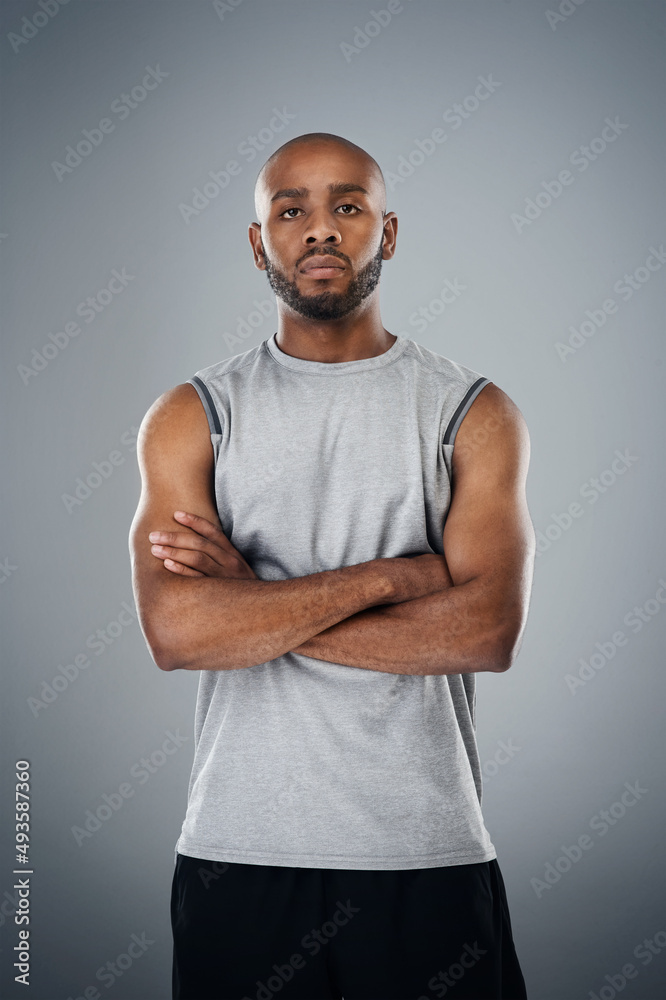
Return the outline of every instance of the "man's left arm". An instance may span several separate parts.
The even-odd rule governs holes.
[[[450,573],[451,587],[409,602],[373,608],[357,613],[307,640],[292,651],[318,659],[383,672],[415,675],[460,673],[484,671],[502,672],[510,667],[518,653],[527,619],[535,555],[535,536],[526,501],[526,482],[530,453],[529,434],[520,410],[500,388],[489,382],[473,402],[456,433],[452,462],[452,498],[443,533],[444,554]]]

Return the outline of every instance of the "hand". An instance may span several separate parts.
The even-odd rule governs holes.
[[[165,568],[174,573],[184,576],[244,579],[258,579],[251,567],[225,536],[221,528],[203,517],[176,510],[173,518],[190,530],[179,532],[156,531],[149,534],[152,555],[164,561]]]

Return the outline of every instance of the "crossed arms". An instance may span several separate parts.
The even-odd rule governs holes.
[[[452,498],[443,533],[444,557],[432,553],[408,558],[381,558],[347,567],[280,581],[261,581],[222,532],[214,500],[214,458],[207,419],[195,389],[189,383],[174,387],[155,402],[142,422],[137,444],[143,490],[130,532],[133,584],[142,629],[155,663],[163,670],[183,669],[198,670],[236,669],[263,663],[291,651],[330,662],[391,673],[424,675],[507,670],[519,651],[527,618],[536,543],[525,495],[530,446],[526,424],[516,405],[492,382],[479,393],[457,431],[453,456]]]

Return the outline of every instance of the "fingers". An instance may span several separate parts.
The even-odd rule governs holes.
[[[164,566],[170,571],[176,574],[184,576],[202,577],[204,574],[182,564],[170,559],[164,559]]]
[[[228,554],[216,541],[210,541],[194,531],[181,532],[154,531],[149,533],[149,538],[153,545],[151,551],[157,555],[172,555],[177,559],[176,551],[197,551],[205,553],[214,561],[222,566]],[[174,551],[166,551],[170,548]],[[156,546],[159,551],[155,551]]]
[[[172,545],[183,548],[201,549],[211,552],[215,546],[206,539],[193,532],[151,531],[148,536],[151,542],[164,545]]]
[[[217,525],[203,517],[182,511],[174,511],[174,519],[186,526],[191,527],[193,530],[207,538],[214,541],[218,544],[223,544],[222,540],[227,541],[226,537],[222,531],[221,526]]]
[[[220,570],[220,564],[203,551],[164,545],[151,545],[152,554],[166,563],[173,562],[197,571],[197,575],[210,576],[216,575]],[[172,566],[166,566],[168,568],[173,570]]]
[[[226,537],[222,529],[207,519],[200,516],[176,510],[173,517],[184,525],[185,531],[154,531],[149,533],[152,554],[163,560],[170,559],[177,563],[198,571],[196,575],[257,579],[256,575],[244,558]]]

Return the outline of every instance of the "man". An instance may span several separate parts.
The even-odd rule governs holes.
[[[249,236],[256,267],[265,271],[278,300],[278,330],[258,347],[203,369],[159,398],[144,417],[138,443],[143,490],[131,533],[135,594],[146,641],[161,670],[199,670],[193,767],[172,885],[173,995],[178,1000],[290,998],[364,1000],[443,997],[518,1000],[527,994],[514,947],[502,875],[481,812],[481,771],[475,739],[475,672],[508,670],[519,651],[527,616],[535,547],[525,494],[530,442],[523,417],[508,396],[485,377],[382,327],[379,300],[380,266],[396,252],[397,216],[386,210],[384,178],[377,163],[359,146],[328,133],[309,133],[285,143],[265,163],[258,177]]]

